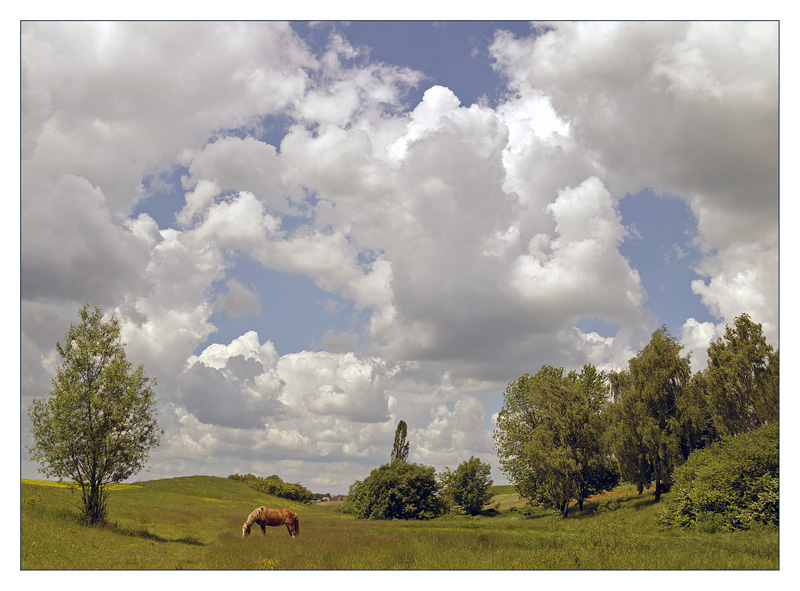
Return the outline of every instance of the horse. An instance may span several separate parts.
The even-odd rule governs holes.
[[[279,526],[285,524],[290,535],[293,539],[299,532],[299,519],[297,514],[293,511],[287,508],[275,509],[270,509],[263,506],[252,511],[245,522],[242,527],[242,537],[249,536],[252,524],[256,523],[261,527],[263,536],[266,534],[266,526]]]

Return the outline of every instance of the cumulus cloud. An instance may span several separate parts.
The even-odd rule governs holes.
[[[31,300],[49,300],[55,294],[73,301],[91,300],[104,305],[112,304],[128,291],[140,289],[140,277],[148,261],[148,250],[125,225],[114,219],[102,190],[84,178],[66,173],[52,185],[22,172],[28,198],[23,200],[21,211],[21,229],[23,241],[21,251],[21,290],[23,298]]]
[[[421,463],[440,465],[447,464],[453,468],[473,455],[484,458],[494,457],[492,435],[486,428],[483,408],[476,398],[471,397],[457,400],[451,410],[445,405],[438,405],[430,411],[431,421],[425,428],[412,430],[410,436],[414,441],[413,454],[410,454],[410,459]]]
[[[228,292],[218,297],[216,301],[217,308],[224,310],[229,316],[241,316],[247,314],[260,314],[260,301],[258,293],[247,288],[240,282],[234,279],[227,281]]]
[[[498,33],[491,49],[500,70],[520,96],[547,96],[557,116],[569,124],[570,133],[590,155],[611,191],[620,197],[647,185],[659,192],[682,196],[690,204],[698,222],[698,237],[712,257],[700,265],[707,279],[705,288],[697,282],[693,288],[704,295],[713,311],[727,319],[756,305],[772,308],[763,317],[775,319],[775,275],[757,287],[754,279],[731,273],[741,250],[765,253],[773,270],[777,254],[777,124],[777,23],[752,22],[608,23],[556,23],[542,36],[517,39],[507,33]],[[729,299],[730,306],[721,307],[721,299]],[[713,295],[715,285],[720,286],[719,295]]]
[[[471,455],[494,458],[482,400],[499,394],[508,381],[543,364],[621,368],[657,327],[640,276],[618,249],[631,233],[620,216],[620,202],[645,187],[686,200],[697,220],[697,246],[702,253],[691,288],[719,323],[686,320],[680,337],[697,363],[709,340],[743,311],[764,324],[769,339],[777,338],[777,32],[775,23],[557,23],[521,38],[500,31],[488,50],[508,92],[466,107],[451,89],[432,83],[416,104],[405,104],[409,90],[425,80],[425,73],[371,60],[369,52],[335,31],[321,46],[311,47],[287,23],[25,23],[22,32],[22,288],[23,402],[45,388],[55,367],[53,346],[82,302],[91,301],[120,316],[129,357],[159,379],[160,422],[167,433],[151,464],[156,474],[262,472],[342,491],[387,460],[397,420],[409,422],[413,460],[454,467]],[[346,308],[354,311],[354,325],[327,332],[312,349],[278,355],[270,334],[244,329],[238,337],[210,344],[221,323],[265,315],[267,293],[231,271],[244,257],[276,272],[307,276],[334,302],[331,318]],[[619,328],[613,335],[574,328],[587,315]],[[180,188],[161,189],[178,171]],[[284,134],[266,133],[276,120]]]
[[[43,179],[64,170],[85,178],[105,192],[113,214],[127,212],[142,194],[136,191],[144,174],[162,169],[183,149],[204,141],[217,130],[255,124],[257,118],[284,109],[303,93],[308,81],[307,67],[314,67],[314,57],[287,23],[140,22],[26,22],[21,37],[25,80],[22,88],[31,101],[23,100],[22,116],[27,159],[23,159],[23,169],[34,168]]]

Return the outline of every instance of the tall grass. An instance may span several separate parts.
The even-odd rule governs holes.
[[[623,493],[586,501],[583,513],[572,508],[566,521],[551,512],[500,508],[478,517],[451,516],[429,521],[359,521],[332,508],[301,504],[265,496],[236,481],[208,476],[142,482],[139,488],[121,489],[110,494],[109,523],[104,528],[81,525],[76,508],[69,504],[79,500],[66,489],[22,484],[21,568],[26,569],[224,569],[232,570],[297,569],[351,570],[392,569],[458,570],[479,569],[778,569],[779,562],[778,530],[707,534],[682,531],[659,531],[655,525],[655,506],[652,493]],[[257,527],[248,538],[241,539],[240,526],[251,509],[261,505],[291,507],[300,514],[301,535],[292,540],[284,528],[268,528],[265,536]],[[520,507],[523,503],[507,498],[499,503]]]

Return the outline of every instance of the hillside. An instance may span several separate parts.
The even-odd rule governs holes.
[[[655,506],[650,492],[640,496],[623,491],[587,502],[583,513],[573,510],[565,521],[553,512],[525,509],[510,488],[499,486],[485,516],[449,516],[430,521],[359,521],[333,507],[295,503],[261,494],[241,482],[218,477],[194,476],[150,481],[120,486],[109,497],[109,523],[103,527],[85,527],[77,521],[79,494],[62,487],[22,481],[21,488],[21,569],[34,569],[364,569],[778,569],[779,537],[777,530],[707,535],[682,531],[659,532],[654,525]],[[258,529],[242,540],[240,527],[252,508],[262,505],[293,508],[300,516],[300,535],[292,540],[285,528],[268,528],[265,537]]]

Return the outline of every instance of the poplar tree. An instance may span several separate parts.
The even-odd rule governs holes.
[[[655,488],[655,500],[659,501],[662,493],[669,490],[670,477],[675,467],[685,458],[686,423],[685,418],[689,413],[688,405],[692,399],[688,395],[688,388],[692,377],[689,357],[680,357],[681,346],[663,325],[659,330],[654,332],[647,346],[629,361],[629,369],[626,375],[619,380],[621,386],[616,405],[616,431],[614,435],[614,453],[619,462],[623,478],[636,484],[640,492],[653,481]]]
[[[104,318],[100,309],[86,304],[79,312],[80,322],[69,326],[63,344],[57,343],[56,348],[62,359],[47,397],[34,399],[28,409],[34,445],[28,449],[32,459],[40,464],[39,471],[48,476],[71,480],[81,489],[84,519],[91,524],[102,522],[106,519],[108,485],[125,480],[145,467],[150,450],[158,445],[161,433],[155,420],[156,404],[153,389],[157,380],[147,377],[141,364],[135,370],[127,359],[121,338],[119,321],[116,317]]]
[[[407,462],[409,451],[409,444],[406,440],[407,434],[407,424],[401,419],[397,425],[390,461],[393,462],[397,460]]]

